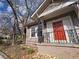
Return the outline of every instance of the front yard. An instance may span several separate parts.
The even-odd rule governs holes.
[[[42,54],[38,53],[38,48],[36,47],[29,46],[21,44],[20,45],[10,46],[6,46],[0,45],[0,51],[4,52],[10,59],[58,59],[55,57],[51,56],[47,54]]]
[[[29,46],[21,45],[9,46],[4,46],[0,45],[0,51],[4,52],[5,54],[9,56],[9,58],[14,59],[29,59],[29,57],[30,57],[37,52],[37,48],[34,48]]]

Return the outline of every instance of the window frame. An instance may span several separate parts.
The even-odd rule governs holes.
[[[36,31],[35,27],[32,27],[31,30],[31,37],[36,37]]]

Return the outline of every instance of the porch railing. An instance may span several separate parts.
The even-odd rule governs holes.
[[[48,43],[52,42],[53,43],[63,43],[64,45],[64,43],[68,44],[75,43],[73,44],[78,43],[79,43],[79,29],[69,29],[71,30],[67,30],[63,31],[65,32],[65,35],[66,39],[59,40],[58,38],[58,40],[56,39],[55,41],[54,37],[55,39],[54,34],[54,32],[51,32],[43,33],[44,37],[44,42]],[[63,36],[61,32],[57,35],[61,36],[59,35]],[[58,31],[57,32],[58,34]]]

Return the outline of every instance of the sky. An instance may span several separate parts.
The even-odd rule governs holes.
[[[1,15],[4,13],[6,13],[10,15],[13,15],[12,9],[11,8],[7,2],[6,0],[0,0],[0,28],[2,23],[3,25],[4,23],[4,21],[7,22],[4,20],[1,19]],[[30,12],[31,14],[32,16],[32,14],[43,1],[44,0],[26,0],[28,1],[28,5],[30,9],[31,7],[32,12]],[[23,17],[24,14],[25,16],[27,12],[27,10],[25,6],[25,0],[12,0],[15,1],[18,6],[19,4],[19,11]],[[34,1],[33,2],[31,5],[30,1]],[[10,24],[10,19],[9,21],[7,20]]]
[[[8,4],[6,0],[0,0],[0,14],[2,14],[3,12],[12,13],[12,10],[11,7]],[[21,5],[20,9],[19,9],[21,13],[24,15],[26,13],[26,9],[25,6],[21,6],[25,4],[25,0],[13,0],[16,1],[17,4],[19,5]],[[29,4],[28,4],[32,11],[34,12],[39,5],[41,1],[42,2],[43,0],[34,0],[34,1],[37,1],[36,3],[35,2],[34,3],[32,3],[32,6],[30,5],[30,2],[28,2]],[[27,1],[33,1],[33,0],[27,0]],[[39,1],[39,4],[38,4]],[[31,7],[30,6],[31,6]]]
[[[0,14],[2,14],[4,12],[9,12],[9,14],[12,10],[10,6],[8,4],[6,0],[0,0]]]

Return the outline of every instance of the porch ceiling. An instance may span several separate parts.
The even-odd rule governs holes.
[[[58,16],[62,14],[64,14],[68,12],[73,11],[75,9],[72,7],[68,7],[61,9],[57,11],[51,13],[41,17],[39,17],[45,20]]]
[[[39,14],[39,18],[43,18],[44,20],[55,17],[57,16],[68,12],[74,10],[74,7],[70,5],[72,4],[76,2],[77,1],[72,1],[74,2],[68,2],[64,4],[58,6],[45,12],[43,12],[40,16]]]

